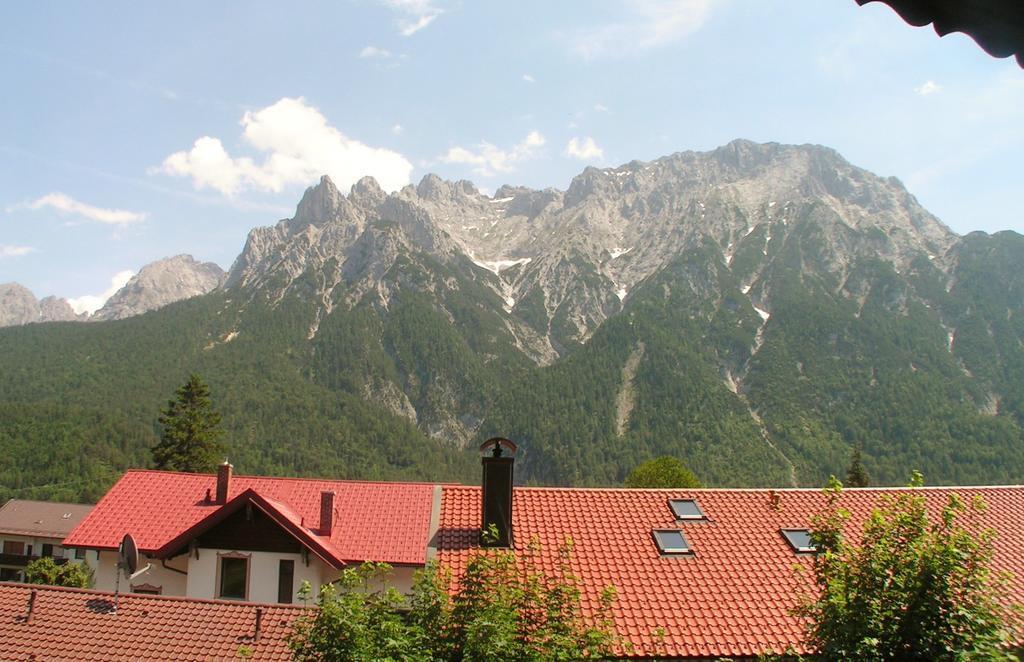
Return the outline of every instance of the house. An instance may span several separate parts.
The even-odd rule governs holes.
[[[57,503],[12,499],[0,507],[0,581],[24,581],[24,568],[32,561],[41,557],[50,557],[61,563],[72,560],[94,567],[96,559],[95,555],[89,556],[85,550],[67,551],[62,547],[62,541],[85,517],[93,507],[89,505]]]
[[[305,611],[301,606],[258,604],[143,595],[121,594],[116,599],[110,594],[89,590],[22,584],[0,584],[0,660],[112,660],[164,662],[170,660],[237,660],[241,659],[282,661],[291,659],[287,641],[292,632],[295,619]]]
[[[114,589],[117,545],[126,531],[135,535],[149,569],[131,581],[130,590],[203,598],[290,602],[304,579],[315,588],[335,578],[340,568],[366,560],[389,562],[397,568],[391,582],[402,591],[410,590],[412,573],[432,558],[459,576],[481,545],[481,530],[493,526],[499,535],[493,546],[540,544],[541,563],[553,569],[560,563],[558,548],[572,539],[571,571],[580,581],[584,614],[593,613],[606,586],[614,586],[618,596],[612,611],[616,632],[632,644],[625,657],[750,658],[767,651],[800,650],[805,626],[791,611],[813,588],[809,575],[794,568],[809,565],[814,551],[808,536],[809,522],[828,505],[826,496],[818,489],[605,489],[512,487],[515,445],[492,439],[483,458],[482,486],[355,482],[234,476],[227,464],[217,476],[145,471],[128,471],[65,541],[65,547],[99,550],[98,589]],[[981,497],[988,505],[976,525],[996,530],[994,570],[1011,572],[1010,599],[1024,604],[1024,486],[915,488],[934,517],[954,492],[966,500]],[[845,489],[839,504],[851,512],[850,533],[857,531],[882,498],[904,492],[901,488]]]
[[[389,563],[395,568],[392,580],[401,590],[411,590],[413,571],[426,563],[429,531],[440,505],[441,486],[423,483],[390,483],[235,476],[231,465],[224,463],[215,475],[152,471],[129,471],[112,487],[91,512],[64,540],[65,547],[88,550],[99,557],[94,583],[98,590],[277,603],[292,603],[304,581],[309,583],[315,595],[321,585],[337,578],[340,568],[369,560]],[[117,569],[118,547],[127,532],[133,535],[140,553],[140,570],[129,582]]]

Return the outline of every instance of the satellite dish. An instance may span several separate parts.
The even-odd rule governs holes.
[[[124,572],[127,578],[135,573],[138,568],[139,560],[138,548],[136,542],[131,534],[125,534],[119,548],[119,560],[118,565]]]

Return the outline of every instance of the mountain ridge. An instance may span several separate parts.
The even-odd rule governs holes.
[[[858,169],[829,148],[738,141],[708,152],[682,152],[653,161],[584,170],[564,191],[504,186],[488,197],[468,181],[448,182],[432,174],[389,195],[367,177],[342,194],[328,177],[305,191],[293,217],[251,231],[223,286],[207,294],[108,325],[49,325],[3,331],[10,355],[0,368],[0,393],[17,425],[38,408],[91,407],[134,431],[113,466],[141,458],[150,435],[129,423],[150,420],[183,375],[198,370],[221,392],[232,455],[246,471],[307,474],[328,471],[347,477],[410,476],[463,480],[472,474],[474,442],[498,434],[520,443],[517,476],[530,484],[615,485],[638,462],[665,453],[679,457],[708,485],[815,485],[844,470],[852,447],[861,448],[867,470],[881,482],[898,483],[914,468],[938,483],[1019,482],[1024,472],[1024,314],[1024,237],[1012,232],[958,236],[922,207],[899,181]],[[54,373],[32,348],[44,342],[63,369]],[[69,422],[97,450],[110,444]],[[126,384],[133,390],[127,402],[108,409]]]

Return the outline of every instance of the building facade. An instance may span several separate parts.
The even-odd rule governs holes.
[[[65,549],[62,544],[63,539],[79,524],[93,508],[89,505],[57,503],[12,499],[0,507],[0,581],[13,582],[23,581],[25,567],[34,560],[44,557],[51,557],[58,563],[73,562],[84,563],[94,571],[98,564],[97,554],[84,550]]]

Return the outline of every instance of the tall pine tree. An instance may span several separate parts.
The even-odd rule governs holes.
[[[224,432],[219,426],[222,417],[212,407],[209,388],[198,375],[193,373],[185,384],[176,390],[176,396],[161,413],[159,421],[163,427],[161,441],[151,450],[155,468],[197,473],[214,471],[218,462],[224,451],[224,445],[219,441]]]
[[[847,472],[846,481],[846,486],[851,487],[866,487],[870,486],[870,477],[862,463],[861,448],[858,444],[854,449],[851,456],[851,462]]]

